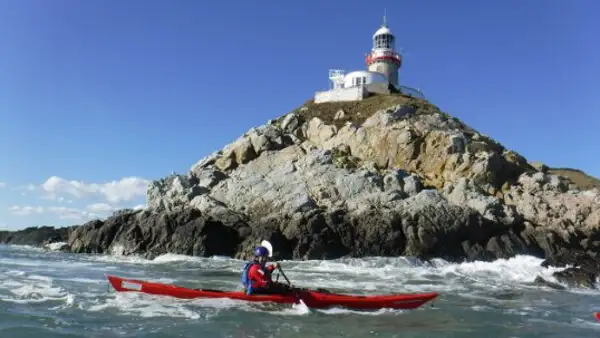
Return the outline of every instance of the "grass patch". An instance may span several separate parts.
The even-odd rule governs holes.
[[[332,150],[332,156],[334,164],[337,168],[348,169],[353,170],[358,168],[361,164],[361,160],[358,158],[351,155],[349,147],[337,147]]]
[[[322,120],[327,124],[334,125],[339,128],[343,127],[348,122],[357,125],[362,125],[363,122],[379,110],[389,108],[395,105],[411,105],[417,108],[417,114],[436,113],[440,113],[444,115],[437,107],[422,99],[413,98],[400,94],[372,94],[372,95],[360,101],[339,102],[328,102],[317,104],[311,99],[302,106],[294,110],[306,121],[316,117]],[[337,119],[334,118],[340,110],[344,110],[344,117]]]
[[[600,189],[600,179],[591,176],[582,171],[577,169],[565,168],[550,168],[548,171],[553,174],[558,175],[565,177],[570,181],[581,189],[585,190],[590,189],[596,188]]]

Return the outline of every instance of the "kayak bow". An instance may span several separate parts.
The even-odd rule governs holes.
[[[207,298],[226,298],[238,300],[260,302],[273,302],[283,304],[290,304],[299,303],[301,299],[309,308],[318,308],[341,307],[358,310],[375,310],[384,308],[401,309],[412,309],[417,308],[437,297],[439,293],[403,294],[377,295],[366,296],[360,295],[349,295],[321,292],[314,290],[300,290],[294,293],[288,294],[260,295],[248,295],[240,291],[226,291],[206,289],[191,289],[178,286],[139,280],[123,278],[107,274],[107,278],[114,289],[118,292],[138,292],[155,295],[161,295],[184,299]]]

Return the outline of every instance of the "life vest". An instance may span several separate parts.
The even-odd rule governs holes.
[[[253,289],[253,284],[255,283],[249,279],[248,274],[249,270],[252,265],[256,264],[260,265],[259,263],[255,261],[250,261],[252,262],[248,262],[244,265],[243,270],[241,281],[246,291],[246,294],[250,295],[252,293]],[[261,265],[261,269],[268,275],[270,274],[269,270],[263,265]]]

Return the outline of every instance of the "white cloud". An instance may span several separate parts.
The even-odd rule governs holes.
[[[32,206],[19,206],[13,205],[15,206],[11,206],[7,209],[16,215],[23,216],[35,214],[40,214],[44,212],[44,208],[39,206],[36,207]]]
[[[148,185],[151,181],[138,177],[127,177],[120,180],[100,184],[96,183],[86,183],[82,181],[68,180],[55,176],[51,176],[46,182],[42,184],[42,189],[48,194],[43,198],[50,199],[57,199],[62,194],[68,194],[80,198],[96,194],[101,194],[109,203],[118,203],[124,201],[130,201],[141,196],[145,196]]]
[[[27,195],[26,191],[35,191],[39,188],[33,184],[27,184],[29,185],[13,187],[12,190],[17,191],[22,191],[21,194],[22,196],[26,196]],[[23,191],[24,189],[25,191]]]
[[[134,205],[133,210],[139,210],[146,209],[147,206],[144,204],[140,204],[135,206]]]
[[[13,214],[20,216],[26,216],[36,214],[51,213],[57,215],[61,219],[80,220],[84,220],[98,218],[101,216],[98,213],[82,210],[60,206],[54,206],[45,208],[40,206],[19,206],[15,205],[8,208]]]
[[[36,185],[32,184],[26,184],[28,185],[14,187],[11,189],[16,191],[21,190],[33,191],[36,190],[38,187]]]
[[[121,201],[130,201],[140,196],[145,196],[150,181],[136,177],[128,177],[122,179],[119,181],[114,181],[104,184],[102,191],[105,195],[108,201],[113,203],[117,203]]]
[[[4,182],[0,182],[0,188],[3,188],[7,186],[8,185]]]
[[[87,209],[92,212],[101,213],[106,213],[117,210],[119,209],[115,207],[105,203],[96,203],[94,204],[87,205],[86,209]]]
[[[48,207],[48,211],[57,215],[60,219],[81,220],[100,218],[99,214],[94,212],[90,212],[73,208],[65,207],[59,206],[61,207]]]

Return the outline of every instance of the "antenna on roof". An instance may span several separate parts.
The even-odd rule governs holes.
[[[383,27],[387,27],[386,9],[384,7],[383,23],[382,27],[383,25]]]

